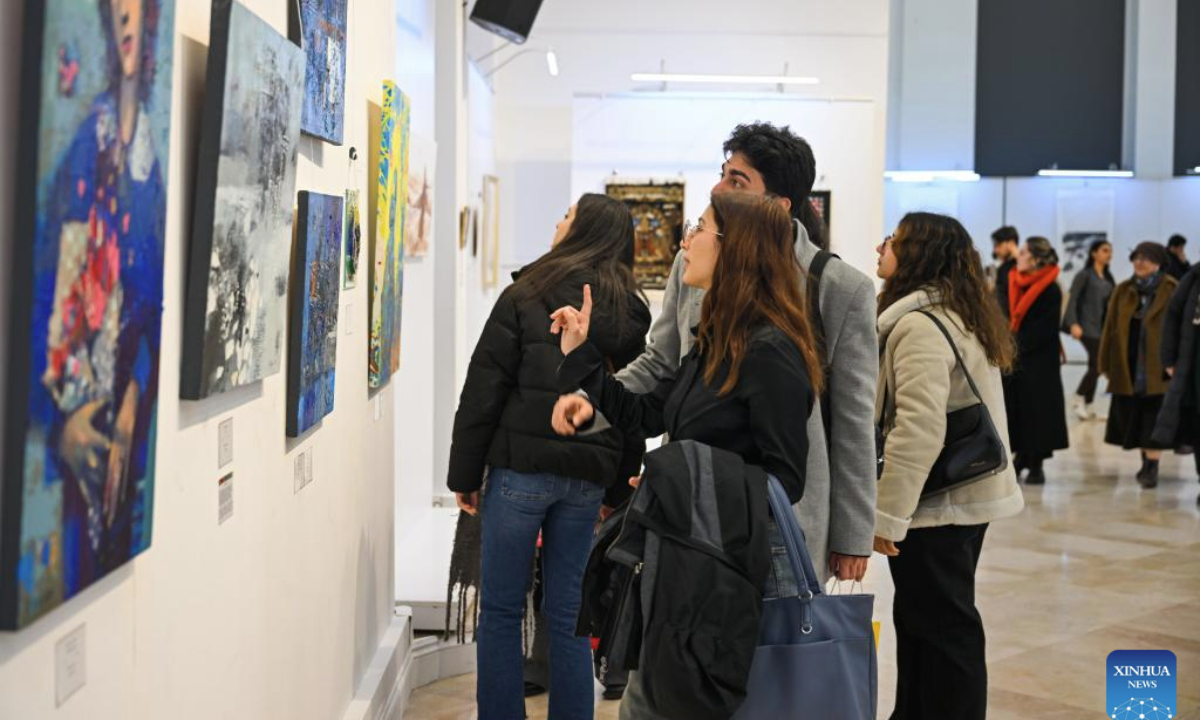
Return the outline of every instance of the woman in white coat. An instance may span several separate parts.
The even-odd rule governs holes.
[[[1001,372],[1013,366],[1015,347],[1007,323],[988,293],[982,263],[970,236],[956,219],[927,212],[905,215],[893,235],[880,244],[878,275],[885,281],[879,300],[878,327],[882,354],[876,412],[885,438],[883,469],[878,485],[875,550],[888,556],[895,587],[894,615],[897,637],[898,684],[892,720],[935,718],[982,720],[986,715],[987,678],[983,621],[975,605],[975,573],[989,522],[1019,513],[1024,503],[1013,468],[943,493],[922,497],[922,489],[943,448],[948,413],[983,401],[1002,442],[1008,441]],[[947,330],[949,340],[933,319],[917,310],[928,312]],[[972,389],[966,373],[973,379],[980,397]],[[963,362],[956,362],[955,347]]]

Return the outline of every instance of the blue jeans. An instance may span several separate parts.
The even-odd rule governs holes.
[[[482,504],[482,549],[481,610],[477,641],[477,701],[480,720],[521,720],[525,718],[522,625],[538,532],[542,531],[544,568],[543,613],[549,628],[549,717],[559,720],[593,720],[594,692],[590,639],[574,635],[581,599],[582,580],[604,491],[598,484],[551,474],[525,474],[502,468],[491,469]]]

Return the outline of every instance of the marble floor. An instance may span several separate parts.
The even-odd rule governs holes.
[[[1048,481],[1044,487],[1024,487],[1027,507],[1019,517],[994,524],[988,534],[978,577],[978,603],[987,626],[990,685],[989,716],[992,720],[1080,720],[1100,717],[1105,708],[1105,658],[1114,649],[1169,649],[1178,656],[1178,719],[1200,720],[1200,510],[1196,504],[1200,489],[1192,457],[1165,456],[1159,488],[1142,491],[1132,477],[1139,467],[1138,456],[1102,444],[1103,422],[1071,423],[1071,448],[1046,465]],[[439,682],[415,691],[405,717],[409,720],[468,720],[475,717],[473,674]],[[885,562],[877,555],[872,561],[866,589],[876,594],[876,617],[883,622],[880,651],[880,719],[888,716],[894,694],[894,641],[890,620],[892,589]],[[617,702],[597,701],[597,719],[617,718]],[[528,701],[529,718],[546,718],[546,697]]]

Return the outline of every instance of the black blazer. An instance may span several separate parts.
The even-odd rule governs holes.
[[[596,287],[595,279],[587,274],[577,274],[542,298],[518,301],[515,282],[499,296],[471,358],[454,423],[447,486],[453,492],[471,492],[481,488],[485,467],[501,467],[524,473],[548,473],[585,480],[610,489],[604,503],[615,507],[629,494],[628,478],[638,473],[645,437],[615,429],[569,438],[557,436],[550,425],[552,410],[559,395],[555,371],[562,360],[559,336],[550,334],[550,313],[568,303],[578,308],[582,303],[582,287],[587,282]],[[615,369],[628,364],[643,352],[650,323],[650,311],[640,296],[630,294],[623,324],[603,313],[604,299],[597,296],[590,331],[603,359]]]

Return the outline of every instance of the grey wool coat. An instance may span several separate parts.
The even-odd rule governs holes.
[[[827,561],[830,552],[854,556],[870,556],[874,547],[876,472],[874,428],[874,407],[879,363],[875,321],[875,287],[867,276],[835,257],[825,266],[820,283],[819,306],[826,336],[827,366],[834,369],[827,379],[833,441],[827,445],[822,414],[815,406],[805,428],[796,431],[808,433],[809,448],[804,498],[795,506],[816,570],[825,580],[829,576]],[[650,392],[662,379],[672,377],[693,343],[691,329],[699,324],[704,291],[682,284],[682,251],[676,258],[665,288],[662,312],[652,325],[646,351],[616,376],[631,392]],[[802,268],[807,271],[818,250],[797,220],[795,254]]]

